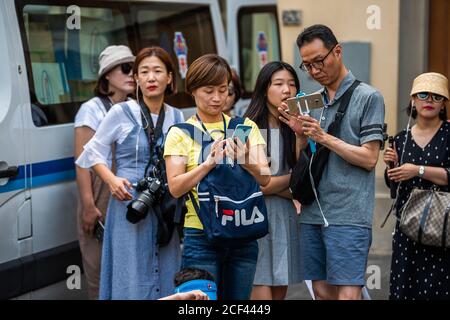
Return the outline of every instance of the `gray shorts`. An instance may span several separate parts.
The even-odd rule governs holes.
[[[301,224],[300,229],[300,266],[302,278],[306,280],[326,280],[328,284],[332,285],[347,286],[365,286],[365,277],[369,251],[372,240],[372,229],[353,226],[334,226],[324,227],[320,225]]]

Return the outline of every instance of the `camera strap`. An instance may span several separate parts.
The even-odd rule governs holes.
[[[141,100],[140,104],[142,111],[141,115],[143,127],[146,129],[147,137],[148,135],[149,143],[151,148],[154,141],[158,141],[162,134],[162,129],[165,118],[165,114],[164,105],[161,107],[157,122],[155,128],[151,114],[148,107],[146,106],[145,102]]]
[[[157,146],[158,141],[163,133],[162,129],[164,122],[165,118],[165,114],[164,105],[161,107],[157,122],[155,127],[150,111],[145,102],[141,100],[140,105],[142,111],[141,116],[142,120],[142,124],[145,129],[149,144],[150,152],[150,158],[148,163],[145,169],[145,176],[147,176],[147,172],[149,168],[153,161],[152,160],[153,157],[159,157],[159,152]]]

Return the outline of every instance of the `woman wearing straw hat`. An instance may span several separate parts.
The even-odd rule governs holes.
[[[395,149],[388,148],[384,155],[384,160],[387,165],[394,164],[395,168],[387,170],[387,182],[392,181],[399,184],[396,208],[397,219],[399,217],[399,210],[406,202],[413,188],[431,189],[433,185],[438,185],[442,191],[449,191],[450,163],[450,125],[447,121],[446,104],[449,98],[447,77],[437,73],[426,73],[417,77],[414,81],[411,93],[411,101],[407,111],[410,117],[407,129],[399,133],[395,138]],[[443,299],[450,299],[450,282],[449,278],[450,262],[450,255],[447,249],[422,245],[410,239],[399,230],[399,223],[397,222],[393,239],[393,249],[390,280],[390,299],[394,300]],[[411,118],[415,119],[415,125],[409,130]]]
[[[178,233],[172,231],[167,243],[158,246],[159,221],[154,210],[141,210],[142,214],[138,215],[130,209],[138,197],[142,199],[143,190],[138,188],[138,182],[156,171],[155,161],[162,163],[162,150],[168,129],[174,124],[185,121],[182,112],[164,103],[165,96],[176,92],[176,72],[169,54],[160,47],[143,48],[136,57],[133,73],[137,84],[136,100],[129,100],[123,103],[114,105],[108,113],[94,136],[85,147],[76,164],[81,167],[93,169],[108,186],[112,196],[109,202],[103,244],[100,284],[100,300],[137,300],[153,300],[172,294],[174,289],[173,276],[179,269],[181,257]],[[153,207],[160,203],[155,194],[161,189],[152,189],[151,196],[145,198],[146,208]],[[109,167],[106,158],[115,144],[115,157],[116,173]]]
[[[81,154],[83,147],[94,135],[103,119],[113,104],[125,101],[129,95],[135,91],[135,84],[132,74],[133,65],[135,58],[128,46],[120,46],[110,46],[103,50],[99,57],[99,70],[97,84],[94,90],[95,97],[82,104],[75,118],[75,159]],[[102,243],[93,237],[94,226],[98,220],[104,221],[110,194],[108,188],[95,173],[76,166],[77,182],[80,194],[78,208],[78,237],[82,256],[83,266],[88,286],[88,294],[90,299],[98,299],[100,273],[100,262]]]

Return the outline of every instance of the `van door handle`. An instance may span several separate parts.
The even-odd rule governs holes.
[[[11,166],[4,170],[0,170],[0,179],[5,178],[12,178],[18,175],[19,171],[18,167],[14,166]]]

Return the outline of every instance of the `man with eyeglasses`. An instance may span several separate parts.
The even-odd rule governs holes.
[[[318,199],[310,205],[303,205],[300,220],[301,224],[300,231],[301,250],[300,263],[304,280],[313,280],[313,288],[316,299],[361,299],[362,288],[365,284],[365,273],[372,237],[371,233],[375,196],[375,167],[377,163],[381,144],[383,140],[384,100],[381,94],[369,85],[358,82],[354,83],[356,79],[343,63],[343,49],[330,29],[322,25],[314,25],[304,30],[296,40],[303,61],[300,67],[324,87],[320,92],[325,102],[325,108],[312,110],[310,115],[291,116],[282,110],[288,109],[286,104],[279,109],[283,116],[283,120],[295,131],[304,149],[308,138],[330,150],[330,155],[317,189]],[[335,137],[327,133],[328,128],[333,121],[345,94],[351,87],[355,87]]]

